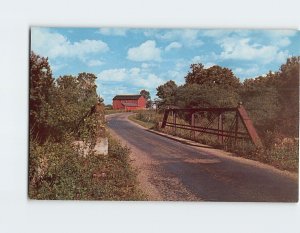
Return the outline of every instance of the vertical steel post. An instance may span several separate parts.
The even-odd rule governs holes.
[[[166,109],[164,113],[164,115],[162,123],[161,128],[165,128],[169,114],[169,110]]]
[[[195,140],[195,127],[194,129],[195,125],[195,115],[193,112],[191,118],[192,132],[191,130],[192,135],[192,139]]]
[[[218,134],[218,139],[221,144],[223,144],[224,140],[223,131],[223,115],[224,114],[220,113],[218,119],[219,117],[218,122],[218,132],[219,136]]]
[[[224,127],[223,128],[224,125],[224,121],[223,123],[224,117],[223,113],[221,113],[221,134],[222,132],[221,140],[222,146],[224,143],[224,131],[223,133]]]
[[[174,130],[174,135],[176,135],[176,116],[177,116],[176,112],[173,112],[173,116]]]
[[[238,127],[239,127],[238,123],[239,115],[238,117],[238,113],[236,110],[235,123],[235,145],[237,141]]]
[[[221,144],[222,142],[221,132],[222,118],[221,113],[217,113],[219,114],[218,117],[218,140]]]

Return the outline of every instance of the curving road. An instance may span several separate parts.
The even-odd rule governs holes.
[[[132,150],[134,167],[135,166],[140,170],[140,180],[142,188],[149,194],[151,200],[192,200],[215,201],[243,201],[298,202],[298,175],[291,173],[280,171],[270,166],[257,162],[232,156],[228,153],[220,150],[196,146],[187,145],[154,133],[147,130],[128,120],[127,118],[130,113],[121,113],[107,116],[108,126],[113,135],[117,137]]]

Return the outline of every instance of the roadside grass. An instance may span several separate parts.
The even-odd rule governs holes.
[[[122,145],[111,137],[109,139],[109,155],[96,155],[92,153],[85,158],[72,146],[70,140],[66,140],[62,143],[47,142],[41,146],[33,140],[30,144],[29,173],[29,198],[33,199],[64,200],[147,200],[146,195],[138,188],[137,175],[137,171],[131,167],[129,157],[130,150]]]
[[[131,115],[127,118],[130,120],[148,129],[153,129],[155,127],[155,123],[151,122],[142,121],[137,119],[136,116],[136,114],[132,115]]]
[[[229,141],[225,146],[220,144],[217,139],[215,135],[200,134],[196,133],[194,138],[191,132],[186,130],[178,129],[176,131],[176,136],[187,139],[193,140],[200,143],[208,145],[228,151],[233,152],[236,156],[258,161],[271,165],[281,170],[286,170],[294,172],[298,172],[299,162],[299,141],[289,141],[288,143],[284,143],[270,144],[266,142],[264,147],[259,149],[254,146],[251,142],[247,141],[240,140],[235,143]],[[175,135],[174,129],[170,127],[166,127],[163,129],[159,127],[159,123],[162,121],[163,115],[154,111],[148,110],[139,111],[134,115],[132,115],[128,118],[144,127],[149,129],[153,129],[171,135]],[[188,124],[183,119],[177,118],[177,123]]]

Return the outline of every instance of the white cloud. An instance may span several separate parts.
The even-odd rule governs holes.
[[[140,77],[140,78],[134,80],[134,85],[145,89],[151,89],[155,88],[164,83],[164,81],[156,75],[151,73],[144,77]]]
[[[133,67],[135,68],[131,68],[129,71],[129,74],[133,76],[136,76],[140,74],[141,69],[139,68]]]
[[[288,46],[291,42],[289,38],[286,37],[278,39],[277,43],[280,47],[284,47]]]
[[[260,71],[260,69],[258,65],[253,65],[252,67],[248,68],[242,68],[240,67],[233,69],[233,73],[238,76],[249,77],[253,77],[258,75]]]
[[[115,95],[123,94],[127,94],[138,93],[138,91],[133,91],[133,92],[126,86],[120,86],[122,85],[115,86],[111,86],[107,87],[104,85],[100,85],[100,90],[98,90],[101,97],[104,98],[105,103],[107,104],[111,104],[112,100]]]
[[[233,29],[235,30],[229,29],[207,29],[209,30],[205,30],[201,31],[201,35],[208,37],[210,37],[214,39],[218,39],[235,35],[235,36],[244,37],[248,36],[253,32],[252,30],[242,29]]]
[[[181,85],[184,84],[185,80],[184,78],[187,74],[187,72],[180,70],[169,70],[168,72],[164,74],[164,81],[165,79],[164,83],[168,80],[174,80],[177,85]]]
[[[297,31],[295,30],[269,30],[265,32],[265,34],[270,42],[271,43],[277,46],[281,47],[285,47],[291,44],[291,40],[289,39],[297,34]]]
[[[185,59],[178,59],[175,64],[175,69],[178,71],[184,69],[189,68],[189,67],[191,64],[189,60]]]
[[[229,35],[231,31],[227,30],[223,29],[225,30],[217,29],[210,29],[208,30],[204,30],[202,33],[203,36],[216,38],[225,37],[223,36],[228,36],[228,33]]]
[[[165,51],[169,51],[173,49],[177,49],[182,47],[182,45],[180,43],[176,42],[171,42],[167,47],[166,45]]]
[[[119,82],[124,81],[128,75],[127,72],[128,71],[124,68],[120,69],[111,69],[105,70],[101,72],[97,75],[99,81]]]
[[[171,29],[173,30],[169,30],[163,33],[150,34],[148,33],[149,36],[154,36],[159,39],[161,40],[172,41],[178,41],[183,45],[187,47],[198,47],[203,45],[204,44],[202,40],[199,39],[199,36],[201,31],[200,30],[192,29]]]
[[[245,29],[239,30],[230,30],[215,29],[211,30],[203,30],[202,33],[203,36],[210,37],[216,40],[221,40],[224,38],[230,38],[228,37],[234,38],[232,37],[243,39],[241,38],[253,37],[253,38],[257,37],[257,39],[266,41],[265,42],[265,44],[277,46],[281,47],[285,47],[289,45],[291,43],[290,38],[297,34],[297,30],[243,30]]]
[[[158,65],[154,63],[144,63],[144,61],[141,65],[141,68],[145,70],[148,69],[153,68],[151,67],[155,67]]]
[[[96,60],[92,59],[93,60],[89,60],[85,63],[89,66],[92,67],[96,66],[100,66],[104,64],[105,63],[100,60]]]
[[[216,64],[211,62],[208,62],[203,64],[204,65],[204,69],[205,67],[206,69],[216,65]]]
[[[121,84],[125,82],[130,84],[129,86],[133,87],[137,87],[145,89],[155,89],[156,87],[164,82],[164,80],[160,78],[155,74],[148,72],[148,70],[139,68],[138,67],[134,67],[134,68],[127,69],[123,68],[117,69],[113,69],[105,70],[101,72],[97,75],[99,83],[103,83],[101,81],[112,83],[112,82]]]
[[[122,28],[101,28],[100,30],[99,28],[99,33],[103,35],[107,35],[120,36],[125,36],[128,29]]]
[[[156,42],[153,40],[148,40],[140,45],[140,46],[132,48],[129,48],[127,57],[129,60],[136,61],[149,61],[153,60],[155,61],[159,61],[161,60],[160,53],[161,55],[161,51],[160,49],[156,47]]]
[[[273,61],[283,61],[288,55],[288,51],[279,51],[278,47],[274,45],[263,45],[255,43],[250,45],[250,38],[226,38],[219,41],[219,43],[223,50],[220,55],[220,59],[226,59],[249,60],[258,60],[262,63],[267,63]]]
[[[43,56],[46,56],[50,58],[65,57],[76,57],[82,59],[86,56],[90,54],[102,53],[108,51],[109,49],[108,45],[104,42],[100,40],[82,40],[77,42],[73,42],[69,41],[66,37],[60,34],[55,32],[51,32],[51,31],[47,29],[37,28],[31,28],[31,50]]]
[[[63,63],[53,63],[55,64],[50,63],[50,66],[53,72],[55,72],[67,66],[67,64]]]
[[[147,63],[142,63],[141,67],[144,69],[146,69],[150,67],[151,66]]]
[[[283,37],[289,37],[293,36],[297,34],[297,30],[291,30],[287,29],[285,30],[266,30],[266,34],[267,34],[271,37],[276,37],[274,38]]]
[[[214,65],[216,65],[216,63],[219,58],[219,56],[213,52],[210,52],[212,53],[201,55],[199,55],[192,58],[191,61],[188,62],[191,64],[201,63],[206,67],[204,68],[208,68]]]

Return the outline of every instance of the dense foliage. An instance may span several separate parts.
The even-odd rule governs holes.
[[[212,86],[216,85],[224,87],[232,87],[236,88],[240,87],[240,83],[238,78],[236,78],[231,70],[227,68],[225,68],[215,65],[209,68],[205,69],[203,65],[201,63],[199,64],[193,64],[190,66],[190,70],[185,78],[186,85],[191,84],[208,85]]]
[[[99,136],[106,136],[105,128],[104,107],[96,91],[96,75],[88,73],[81,73],[76,76],[67,75],[54,79],[47,59],[30,52],[30,71],[29,75],[30,81],[29,112],[30,139],[29,158],[29,197],[35,199],[107,199],[121,200],[141,199],[140,195],[136,188],[135,172],[130,168],[128,160],[128,149],[122,147],[110,138],[109,145],[109,154],[105,156],[98,156],[91,150]],[[85,148],[89,148],[89,156],[83,156]],[[78,141],[83,142],[84,148],[79,147]]]
[[[149,91],[143,89],[143,90],[140,91],[140,94],[145,98],[146,102],[146,106],[147,108],[151,107],[152,102],[151,100],[151,96]]]
[[[169,81],[157,88],[157,95],[161,100],[162,106],[175,105],[182,108],[203,107],[233,107],[237,106],[239,102],[242,102],[249,113],[253,121],[259,132],[263,137],[268,131],[276,132],[283,137],[298,137],[299,126],[299,61],[300,57],[291,57],[281,67],[279,71],[275,72],[270,72],[266,75],[251,79],[246,79],[243,83],[233,74],[231,70],[216,65],[206,69],[202,64],[192,64],[191,69],[186,76],[184,85],[178,86],[173,81]]]
[[[300,57],[292,57],[287,59],[286,63],[282,65],[278,71],[274,72],[269,72],[267,75],[245,80],[242,82],[235,76],[231,70],[216,65],[206,69],[202,64],[192,64],[188,73],[185,78],[185,85],[177,86],[175,82],[169,81],[157,88],[157,95],[160,99],[162,107],[173,105],[183,108],[204,107],[235,107],[242,101],[264,143],[264,150],[259,152],[252,149],[244,153],[256,157],[260,160],[272,162],[285,158],[288,165],[281,167],[293,170],[297,169],[298,165],[298,155],[299,109],[299,75]],[[232,148],[234,150],[244,151],[245,145]]]
[[[243,102],[261,133],[264,136],[266,132],[276,132],[279,138],[291,137],[295,138],[298,137],[299,127],[299,73],[300,57],[293,57],[288,59],[286,63],[281,66],[280,70],[274,73],[270,72],[264,77],[259,77],[252,79],[245,80],[243,84],[243,88],[240,92],[241,97]]]
[[[176,100],[175,100],[177,88],[178,88],[175,82],[171,80],[164,84],[157,87],[157,95],[161,100],[161,105],[174,105],[176,102]]]
[[[30,95],[29,99],[30,113],[30,120],[29,118],[31,136],[40,142],[43,142],[50,139],[52,140],[61,141],[66,134],[76,134],[79,126],[82,122],[83,118],[99,100],[99,98],[96,92],[96,86],[95,82],[96,78],[95,74],[81,73],[77,76],[62,76],[55,80],[52,76],[52,73],[47,59],[33,53],[30,54]]]
[[[30,59],[29,68],[30,66],[29,75],[30,80],[29,99],[29,104],[30,106],[29,113],[30,133],[36,137],[45,140],[49,136],[48,133],[50,131],[50,127],[47,123],[47,111],[50,107],[50,97],[52,94],[55,85],[54,80],[52,76],[52,72],[47,58],[40,57],[32,52],[30,55]]]
[[[109,141],[109,154],[105,156],[91,154],[85,158],[80,155],[70,144],[70,138],[60,143],[50,141],[44,144],[40,144],[35,141],[31,141],[30,150],[29,182],[29,197],[35,199],[66,200],[140,200],[146,198],[137,188],[136,177],[136,173],[129,165],[128,148],[121,147],[119,143],[111,139]]]

